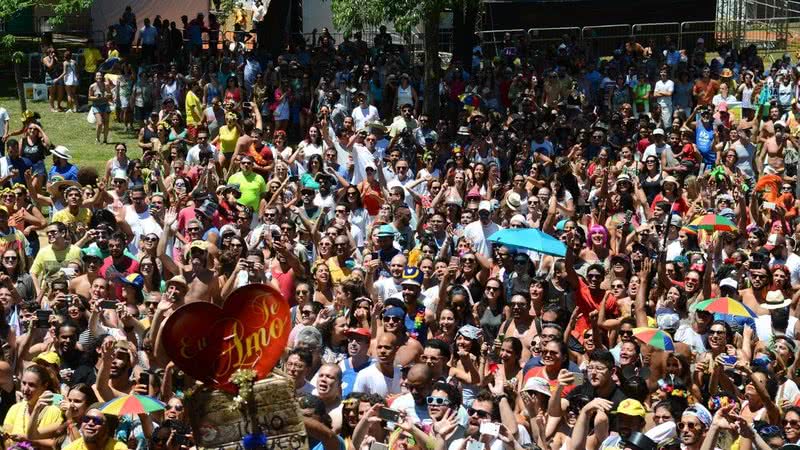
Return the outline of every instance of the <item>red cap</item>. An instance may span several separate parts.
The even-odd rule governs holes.
[[[349,328],[345,333],[345,335],[350,336],[358,336],[363,337],[369,339],[371,339],[371,333],[369,329],[365,328]]]

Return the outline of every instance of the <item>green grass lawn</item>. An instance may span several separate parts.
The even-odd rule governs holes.
[[[115,123],[112,117],[109,145],[95,144],[95,137],[94,124],[88,123],[86,119],[87,113],[52,113],[47,102],[32,102],[28,99],[27,108],[42,115],[43,128],[54,145],[63,145],[67,147],[73,156],[72,163],[80,167],[94,167],[102,174],[107,160],[114,156],[113,142],[125,142],[129,148],[128,157],[133,158],[141,158],[141,152],[136,144],[137,133],[126,133],[122,124]],[[19,102],[16,97],[0,97],[0,106],[7,109],[11,118],[10,127],[12,131],[18,130],[21,125],[21,114]]]

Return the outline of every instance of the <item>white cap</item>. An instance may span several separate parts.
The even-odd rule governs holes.
[[[652,135],[665,135],[665,131],[661,128],[655,128],[657,129],[653,130]]]
[[[488,201],[484,200],[479,203],[479,207],[478,210],[485,210],[491,212],[492,208],[491,207],[491,203]]]
[[[738,282],[734,279],[729,277],[720,281],[719,288],[725,287],[729,287],[733,289],[738,289]]]

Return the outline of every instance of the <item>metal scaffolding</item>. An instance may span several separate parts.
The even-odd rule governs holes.
[[[769,37],[769,41],[774,48],[786,48],[786,44],[790,37],[792,23],[800,14],[800,1],[796,0],[718,0],[716,14],[716,31],[718,40],[731,42],[737,47],[753,40],[747,34],[756,32],[760,35]]]

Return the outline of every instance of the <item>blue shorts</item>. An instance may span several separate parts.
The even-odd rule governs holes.
[[[40,160],[42,161],[34,162],[32,168],[31,168],[34,175],[45,175],[46,173],[44,160]]]
[[[107,104],[103,104],[99,105],[94,105],[91,107],[91,111],[93,114],[104,113],[110,113],[111,109],[109,105]]]

